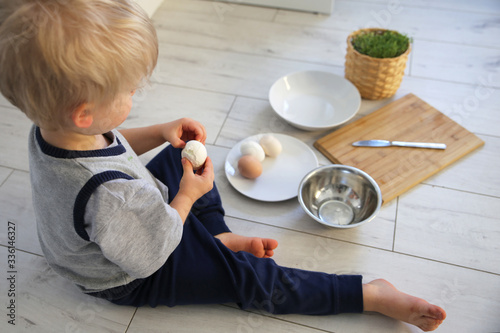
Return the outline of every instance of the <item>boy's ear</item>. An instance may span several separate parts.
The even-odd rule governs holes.
[[[73,122],[76,127],[80,128],[88,128],[92,125],[93,121],[93,117],[91,111],[91,107],[88,103],[84,103],[80,105],[79,105],[73,112],[71,116]]]

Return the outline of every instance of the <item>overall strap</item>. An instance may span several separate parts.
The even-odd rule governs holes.
[[[90,239],[88,234],[85,229],[84,224],[84,217],[86,206],[93,192],[102,184],[109,181],[117,179],[123,179],[132,180],[133,178],[127,174],[119,171],[111,170],[112,171],[107,171],[97,174],[90,178],[87,182],[82,188],[78,194],[76,198],[73,213],[74,227],[77,234],[84,240],[89,241]]]

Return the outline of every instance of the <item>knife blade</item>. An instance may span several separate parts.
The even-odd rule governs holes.
[[[383,140],[363,140],[352,143],[353,146],[360,147],[388,147],[392,146],[405,147],[419,148],[440,149],[446,149],[446,144],[440,143],[434,143],[412,142],[395,141]]]

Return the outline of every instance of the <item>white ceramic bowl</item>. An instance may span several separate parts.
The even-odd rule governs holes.
[[[349,81],[342,77],[329,72],[313,71],[303,71],[286,75],[275,82],[272,86],[269,92],[269,100],[272,107],[278,116],[293,126],[300,129],[312,131],[332,128],[340,125],[350,120],[358,112],[361,102],[361,97],[356,87]]]

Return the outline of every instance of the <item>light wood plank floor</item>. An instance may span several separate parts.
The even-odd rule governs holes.
[[[335,273],[361,273],[366,281],[379,277],[386,278],[402,290],[429,300],[445,308],[449,317],[437,332],[500,332],[500,38],[500,2],[495,0],[413,0],[336,0],[334,14],[329,16],[200,0],[166,0],[154,17],[160,41],[160,60],[150,88],[135,96],[135,106],[124,127],[142,126],[188,116],[203,122],[208,131],[208,149],[216,167],[216,179],[227,213],[227,222],[234,232],[275,238],[281,243],[274,259],[280,264]],[[291,127],[274,116],[267,99],[268,89],[275,80],[290,72],[315,69],[343,75],[345,40],[350,31],[367,26],[380,26],[408,33],[414,40],[406,75],[396,96],[382,101],[363,101],[357,119],[410,92],[420,97],[484,140],[485,146],[467,156],[383,207],[375,220],[359,228],[348,230],[327,229],[315,223],[303,213],[295,199],[277,203],[262,203],[244,197],[232,188],[225,177],[223,165],[228,152],[235,143],[248,136],[267,131],[292,135],[310,145],[328,132],[304,132]],[[298,316],[271,316],[263,313],[242,311],[232,304],[225,305],[142,308],[119,307],[79,294],[75,287],[53,273],[43,259],[36,235],[30,192],[26,143],[30,122],[0,96],[0,266],[3,274],[0,279],[0,332],[419,332],[416,328],[376,314],[346,315],[320,317]],[[16,225],[16,278],[14,286],[8,279],[8,221]],[[9,325],[9,290],[12,286],[16,292],[16,326]],[[321,165],[329,161],[315,150]],[[146,162],[154,151],[142,157]]]

